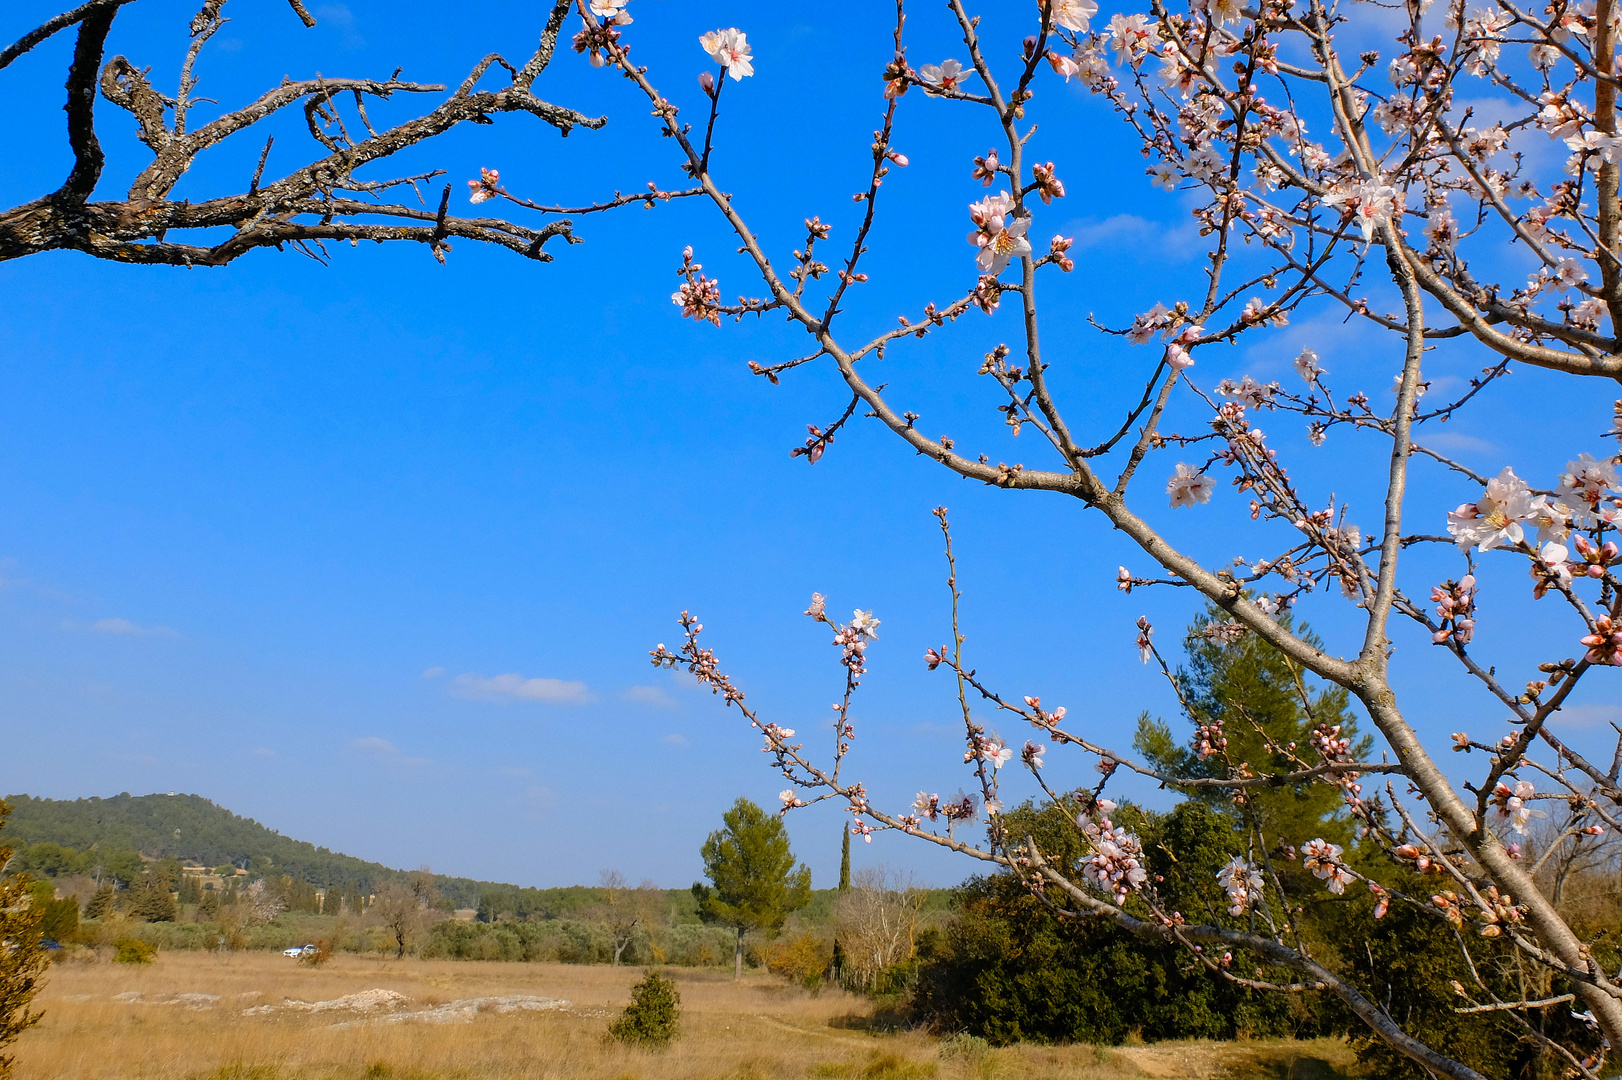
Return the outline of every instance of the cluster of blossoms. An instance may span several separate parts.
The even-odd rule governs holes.
[[[989,763],[994,770],[999,769],[1013,757],[1013,750],[1000,739],[994,736],[974,735],[971,739],[971,747],[965,753],[963,761],[967,763],[977,759]]]
[[[1230,644],[1243,638],[1248,631],[1248,627],[1241,623],[1234,620],[1214,621],[1207,624],[1202,635],[1209,640],[1222,644]]]
[[[1224,753],[1228,744],[1224,731],[1224,720],[1216,719],[1208,723],[1197,725],[1193,737],[1193,747],[1197,759],[1203,761],[1212,756]]]
[[[1053,728],[1062,723],[1067,714],[1067,707],[1061,706],[1049,712],[1042,707],[1040,697],[1026,695],[1024,699],[1026,705],[1031,711],[1031,721],[1033,725],[1045,728]]]
[[[1475,907],[1475,916],[1482,924],[1479,934],[1484,937],[1496,937],[1502,934],[1504,926],[1516,926],[1522,922],[1522,912],[1510,893],[1501,893],[1496,886],[1488,886],[1481,896],[1483,904],[1477,905],[1450,890],[1446,890],[1432,896],[1430,901],[1456,929],[1463,929],[1467,910]]]
[[[1418,873],[1442,873],[1446,871],[1443,864],[1433,859],[1414,843],[1406,843],[1393,849],[1392,854],[1400,859],[1411,861]]]
[[[1345,885],[1353,879],[1341,860],[1343,849],[1339,846],[1318,838],[1303,844],[1301,851],[1303,866],[1321,880],[1326,881],[1329,891],[1338,895],[1344,893]]]
[[[1342,734],[1341,725],[1330,725],[1321,722],[1313,730],[1310,736],[1311,745],[1329,762],[1348,760],[1350,756],[1350,738]]]
[[[479,179],[466,181],[470,190],[469,201],[475,204],[481,203],[504,193],[500,186],[500,178],[498,170],[481,167],[480,171],[481,175]]]
[[[1593,663],[1622,666],[1622,628],[1608,615],[1603,614],[1596,617],[1594,632],[1581,638],[1579,642],[1588,648],[1587,659]]]
[[[1261,408],[1270,404],[1272,395],[1280,389],[1277,382],[1262,384],[1247,374],[1237,383],[1230,379],[1222,379],[1216,387],[1216,394],[1234,400],[1249,408]]]
[[[1570,531],[1571,508],[1560,502],[1550,502],[1545,495],[1533,495],[1527,483],[1506,466],[1499,475],[1489,480],[1481,498],[1472,503],[1464,503],[1448,514],[1448,531],[1462,551],[1474,547],[1483,552],[1503,546],[1516,547],[1527,542],[1527,526],[1532,526],[1539,542],[1563,540]],[[1583,490],[1590,481],[1586,476],[1580,479],[1567,473]],[[1607,508],[1614,512],[1613,503]]]
[[[998,275],[1013,258],[1027,256],[1032,250],[1026,235],[1031,223],[1029,215],[1017,215],[1014,198],[1005,191],[970,204],[969,211],[976,228],[967,235],[968,242],[980,249],[975,262],[983,274]]]
[[[1168,309],[1158,303],[1148,311],[1136,316],[1131,327],[1126,332],[1127,341],[1135,345],[1147,344],[1159,331],[1166,346],[1165,360],[1172,369],[1180,371],[1195,365],[1189,349],[1199,341],[1205,329],[1202,325],[1188,321],[1185,304],[1179,302],[1174,308]]]
[[[1496,785],[1490,801],[1500,821],[1508,821],[1516,833],[1526,835],[1531,818],[1547,816],[1544,812],[1532,808],[1528,803],[1535,793],[1535,786],[1529,781],[1520,780],[1516,782],[1513,788],[1502,782]]]
[[[1318,723],[1310,734],[1310,742],[1327,763],[1351,762],[1352,758],[1350,738],[1342,733],[1342,726]],[[1341,790],[1348,805],[1355,814],[1363,810],[1361,792],[1360,773],[1356,771],[1335,772],[1330,779]]]
[[[1234,856],[1216,875],[1217,881],[1227,894],[1230,904],[1229,913],[1236,916],[1244,914],[1255,903],[1262,899],[1264,887],[1264,881],[1258,868],[1239,856]]]
[[[752,50],[746,39],[746,34],[735,28],[712,30],[699,38],[700,47],[736,81],[754,73],[752,63]]]
[[[707,321],[720,326],[720,296],[718,280],[705,277],[702,272],[702,265],[693,261],[693,248],[689,245],[683,250],[683,261],[677,272],[684,278],[683,284],[672,296],[672,302],[681,309],[682,317],[700,321]]]
[[[877,628],[881,621],[874,618],[872,612],[857,609],[850,623],[836,627],[832,643],[842,648],[841,662],[850,670],[852,678],[859,680],[865,673],[865,653],[868,643],[877,640]]]
[[[1086,820],[1080,824],[1092,850],[1083,861],[1083,873],[1086,878],[1095,882],[1112,894],[1117,905],[1123,904],[1128,894],[1141,888],[1147,879],[1147,873],[1141,863],[1143,853],[1140,841],[1122,827],[1114,826],[1107,816],[1096,822]]]
[[[1431,598],[1436,605],[1436,615],[1441,627],[1432,636],[1433,643],[1440,644],[1452,639],[1459,647],[1468,644],[1473,637],[1476,581],[1474,575],[1466,575],[1457,582],[1451,581],[1432,587]]]

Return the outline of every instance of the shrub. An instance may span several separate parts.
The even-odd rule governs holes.
[[[315,968],[323,966],[333,958],[333,944],[331,939],[323,938],[316,941],[314,951],[308,954],[300,956],[300,963]]]
[[[1148,943],[1102,920],[1058,918],[1013,874],[1000,874],[968,882],[959,892],[959,915],[951,934],[929,931],[919,939],[920,958],[911,998],[916,1017],[940,1032],[966,1032],[998,1046],[1023,1041],[1119,1044],[1136,1033],[1147,1040],[1317,1034],[1312,1017],[1292,1015],[1294,1003],[1209,976],[1176,945]],[[1158,887],[1169,908],[1205,911],[1214,900],[1199,893],[1217,889],[1215,876],[1236,836],[1226,818],[1202,804],[1190,802],[1140,827],[1152,871],[1166,878]],[[1074,834],[1063,811],[1050,809],[1037,815],[1022,807],[1009,816],[1021,828],[1031,829],[1055,862],[1079,856],[1060,847]]]
[[[808,990],[819,990],[832,959],[832,945],[808,930],[793,938],[786,938],[772,944],[764,953],[764,963],[769,971],[798,984]]]
[[[130,964],[148,964],[153,962],[158,952],[157,946],[149,942],[131,937],[126,937],[114,942],[114,962]]]
[[[680,996],[673,981],[651,969],[633,989],[632,1002],[608,1029],[609,1038],[622,1042],[656,1048],[667,1046],[679,1032]]]
[[[992,1048],[986,1039],[963,1032],[959,1032],[942,1038],[937,1048],[940,1058],[947,1060],[958,1058],[976,1060],[988,1054]]]

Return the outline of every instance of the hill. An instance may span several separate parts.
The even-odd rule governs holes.
[[[290,838],[256,821],[237,815],[201,796],[190,794],[133,796],[126,792],[114,797],[59,800],[37,798],[22,794],[5,796],[14,809],[5,834],[18,847],[17,868],[43,876],[100,871],[129,883],[145,860],[174,859],[194,861],[210,867],[232,864],[258,876],[287,876],[320,889],[369,892],[403,871]],[[580,886],[542,889],[442,875],[435,876],[444,907],[475,907],[527,917],[558,918],[576,913],[601,900],[601,889]]]
[[[296,840],[194,794],[125,794],[57,801],[22,794],[5,796],[14,810],[4,834],[18,849],[12,868],[50,879],[68,874],[103,874],[128,885],[141,875],[146,861],[174,859],[216,867],[228,864],[247,870],[252,877],[289,878],[317,889],[369,893],[386,881],[403,876],[403,871]],[[545,889],[435,874],[442,908],[479,908],[481,919],[504,912],[520,918],[553,919],[579,917],[604,900],[603,889],[586,885]],[[804,921],[821,924],[832,920],[836,891],[814,889],[810,905],[800,913]],[[699,922],[696,902],[687,889],[665,890],[676,922]],[[929,910],[948,905],[950,890],[931,890]]]

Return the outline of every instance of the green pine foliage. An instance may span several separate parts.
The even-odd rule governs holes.
[[[680,1013],[680,996],[673,980],[654,970],[649,970],[632,991],[632,1002],[609,1027],[608,1034],[611,1039],[629,1044],[656,1049],[667,1047],[679,1033]]]
[[[737,930],[735,972],[741,975],[744,932],[753,930],[775,935],[792,911],[806,906],[811,899],[810,870],[801,863],[797,868],[781,818],[768,815],[748,798],[740,798],[723,816],[724,827],[709,836],[700,851],[712,886],[695,883],[691,888],[703,920],[728,924]]]
[[[149,922],[174,922],[178,917],[177,904],[162,875],[154,873],[145,875],[127,890],[123,899],[123,907],[126,914],[138,920]]]
[[[779,817],[769,816],[749,799],[741,798],[723,816],[724,828],[709,835],[701,850],[706,872],[714,887],[693,886],[702,918],[712,921],[773,933],[781,928],[789,913],[806,905],[810,899],[810,870],[802,864],[796,867],[786,830]]]
[[[1222,720],[1230,760],[1249,763],[1257,773],[1292,771],[1288,758],[1267,748],[1268,739],[1278,748],[1294,744],[1301,759],[1316,759],[1309,740],[1316,724],[1339,725],[1343,736],[1352,739],[1353,754],[1367,753],[1372,741],[1360,735],[1344,688],[1320,686],[1280,651],[1255,634],[1245,634],[1237,642],[1223,643],[1204,635],[1213,621],[1226,621],[1226,615],[1212,608],[1194,620],[1185,639],[1186,663],[1175,675],[1195,715],[1185,717],[1190,726]],[[1224,793],[1208,789],[1201,797],[1247,823],[1259,823],[1270,845],[1285,843],[1297,846],[1318,836],[1351,849],[1352,831],[1338,790],[1327,784],[1305,783],[1251,790],[1247,813],[1235,808]],[[1192,777],[1225,777],[1227,766],[1219,754],[1199,760],[1186,737],[1178,738],[1165,722],[1142,715],[1133,745],[1156,767],[1170,773]],[[1304,625],[1298,632],[1309,644],[1322,644]],[[1280,623],[1289,627],[1290,616],[1283,614]]]

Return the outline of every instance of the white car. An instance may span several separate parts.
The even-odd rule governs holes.
[[[306,944],[300,947],[295,947],[284,950],[284,956],[292,958],[300,959],[315,955],[318,951],[317,946],[313,944]]]

